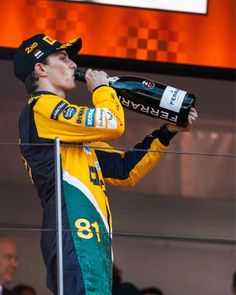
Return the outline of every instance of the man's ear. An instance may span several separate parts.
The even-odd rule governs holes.
[[[34,71],[36,72],[39,77],[46,77],[47,75],[47,73],[45,65],[42,63],[36,63],[34,67]]]

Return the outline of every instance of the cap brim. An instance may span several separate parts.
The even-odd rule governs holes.
[[[65,50],[68,54],[71,57],[76,56],[79,51],[81,50],[82,46],[82,40],[81,38],[78,38],[74,39],[62,44],[62,45],[55,50],[60,51]]]

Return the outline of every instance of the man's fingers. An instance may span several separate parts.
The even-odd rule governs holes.
[[[197,118],[197,116],[189,114],[189,118],[193,119],[191,120],[196,120]]]
[[[194,112],[190,112],[189,115],[190,116],[196,118],[198,117],[198,114]]]
[[[195,116],[197,119],[198,115],[198,114],[195,108],[191,107],[190,110],[189,115]]]
[[[195,120],[197,119],[198,115],[198,114],[195,108],[191,108],[189,113],[188,120],[188,124],[191,125],[192,125]]]

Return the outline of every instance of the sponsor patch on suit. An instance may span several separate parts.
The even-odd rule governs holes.
[[[63,101],[60,101],[55,107],[53,110],[51,115],[50,118],[54,120],[58,120],[58,118],[60,114],[68,105],[69,104]]]
[[[104,108],[105,114],[107,121],[107,127],[111,129],[116,129],[117,127],[117,120],[115,116],[108,108]]]
[[[96,109],[96,127],[99,128],[105,128],[106,126],[106,122],[105,113],[103,109]]]
[[[81,124],[82,124],[83,117],[85,112],[86,107],[81,107],[78,112],[77,119],[76,118],[76,123]]]
[[[86,145],[84,145],[84,150],[86,154],[91,155],[92,154],[91,151],[90,147]]]
[[[64,109],[63,114],[64,118],[68,120],[72,118],[75,114],[76,112],[76,108],[74,107],[66,107],[68,108]]]
[[[86,113],[85,126],[88,127],[94,127],[95,123],[95,118],[96,110],[92,108],[88,108],[87,112]]]

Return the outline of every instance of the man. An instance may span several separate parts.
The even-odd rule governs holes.
[[[66,98],[67,93],[76,87],[74,75],[77,65],[71,60],[81,48],[83,42],[78,38],[63,44],[43,34],[38,34],[23,42],[16,52],[14,59],[15,76],[25,83],[26,89],[31,96],[19,119],[19,127],[22,157],[31,178],[36,187],[44,209],[43,224],[44,229],[56,228],[55,197],[54,139],[58,136],[63,144],[60,149],[62,178],[62,206],[63,228],[69,230],[63,232],[64,295],[110,295],[112,287],[112,258],[111,243],[112,219],[105,187],[105,183],[110,183],[114,185],[133,185],[145,175],[156,163],[163,153],[137,152],[123,152],[112,149],[105,141],[117,138],[124,132],[125,125],[123,109],[115,92],[109,85],[106,73],[102,71],[96,71],[88,70],[85,77],[88,89],[92,94],[94,108],[70,104]],[[57,295],[56,240],[56,231],[43,231],[41,241],[42,252],[47,269],[47,286]],[[168,147],[169,141],[177,132],[184,129],[177,126],[167,124],[144,139],[136,148],[165,151]],[[190,126],[198,114],[194,109],[190,113],[189,122]]]
[[[0,235],[0,295],[10,295],[11,291],[6,288],[5,286],[13,281],[13,278],[18,265],[18,254],[16,246],[12,239],[9,237],[4,235]]]

